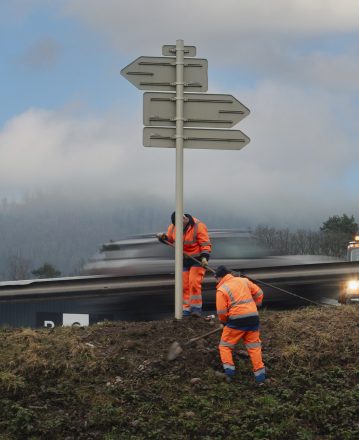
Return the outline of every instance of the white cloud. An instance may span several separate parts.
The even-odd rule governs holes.
[[[65,187],[69,190],[81,187],[93,191],[106,192],[139,191],[158,190],[163,175],[171,175],[171,171],[165,166],[161,169],[160,161],[156,162],[156,152],[145,149],[141,146],[140,119],[136,125],[117,113],[103,115],[103,119],[97,118],[79,118],[66,112],[31,109],[9,121],[0,132],[0,184],[3,190],[7,188],[19,191]],[[160,174],[154,174],[153,182],[148,176],[152,176],[152,159],[156,169],[160,170]],[[161,156],[170,154],[162,151]]]
[[[55,112],[36,109],[31,109],[26,112],[10,120],[5,126],[0,135],[0,152],[2,160],[0,166],[0,181],[3,186],[11,186],[23,189],[39,186],[43,187],[50,186],[66,182],[76,184],[76,182],[96,180],[113,171],[115,164],[114,160],[120,163],[123,158],[123,152],[117,148],[115,137],[111,132],[111,126],[104,127],[104,123],[99,120],[74,120],[60,112]]]
[[[202,206],[217,204],[218,210],[242,212],[255,222],[289,222],[293,224],[305,225],[337,212],[352,212],[356,204],[342,182],[349,164],[356,155],[356,145],[331,110],[329,97],[323,94],[312,94],[269,82],[254,91],[248,91],[240,99],[252,110],[252,114],[238,126],[253,139],[242,151],[185,150],[185,202]],[[0,184],[2,188],[16,188],[20,191],[39,188],[84,188],[89,193],[97,192],[101,194],[133,192],[163,196],[166,200],[175,200],[175,151],[171,149],[143,148],[141,136],[142,121],[139,113],[133,121],[115,111],[100,118],[81,119],[67,112],[32,109],[8,122],[0,133]],[[333,190],[332,181],[338,181],[337,189]],[[335,110],[344,112],[344,105]]]
[[[185,152],[185,200],[194,205],[216,204],[218,210],[242,212],[255,223],[286,222],[299,225],[321,220],[336,213],[359,214],[355,197],[348,189],[346,178],[348,168],[356,163],[359,113],[355,100],[358,96],[359,46],[353,37],[359,30],[359,2],[347,0],[291,0],[257,0],[212,2],[207,0],[185,0],[181,2],[132,0],[62,0],[63,14],[76,18],[107,38],[131,62],[139,55],[160,55],[162,44],[173,44],[177,38],[184,38],[186,44],[196,44],[199,56],[209,59],[210,91],[232,93],[251,110],[251,115],[236,127],[244,131],[253,141],[240,152],[193,150]],[[142,107],[136,116],[124,114],[126,105],[124,100],[121,116],[117,109],[95,118],[81,118],[69,112],[31,109],[9,120],[0,132],[0,186],[11,191],[66,186],[70,189],[81,186],[91,192],[115,192],[133,191],[156,194],[174,200],[175,164],[175,150],[145,149],[142,145]],[[251,89],[240,79],[231,81],[231,91],[221,77],[228,74],[236,78],[236,72],[245,73],[250,79]],[[217,75],[216,84],[211,80],[211,67],[216,68]],[[340,44],[331,44],[337,37]]]
[[[330,44],[326,45],[325,38],[340,38],[349,34],[358,34],[359,24],[359,3],[355,0],[343,0],[339,2],[335,0],[273,0],[269,2],[261,0],[224,0],[220,2],[211,2],[207,0],[186,0],[179,2],[164,0],[145,1],[141,0],[126,1],[110,0],[71,0],[65,2],[64,12],[75,17],[103,35],[107,35],[113,46],[117,48],[123,53],[136,57],[140,55],[160,55],[162,44],[175,44],[176,39],[183,38],[186,44],[197,45],[198,55],[209,59],[209,66],[228,68],[233,67],[252,74],[301,83],[315,83],[317,87],[335,88],[340,87],[357,92],[357,81],[359,70],[358,45],[353,42],[346,43],[343,49],[333,50]]]
[[[117,38],[119,44],[124,48],[129,48],[142,37],[147,37],[142,41],[145,46],[149,40],[153,43],[161,34],[166,37],[180,31],[186,38],[214,36],[216,32],[222,36],[238,35],[247,36],[253,32],[264,35],[285,33],[294,34],[316,35],[328,32],[357,31],[359,23],[359,3],[355,0],[280,0],[272,0],[268,2],[261,0],[223,0],[219,3],[206,0],[184,0],[180,2],[168,0],[154,0],[150,2],[141,0],[104,0],[100,2],[96,0],[70,0],[65,3],[67,12],[80,18],[97,28],[109,33],[116,39],[120,34],[128,35],[128,39]],[[125,27],[130,33],[123,32]]]

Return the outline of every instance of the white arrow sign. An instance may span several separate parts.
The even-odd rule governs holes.
[[[147,57],[143,56],[138,58],[130,64],[121,70],[121,75],[123,76],[139,89],[144,90],[176,91],[176,58],[172,57]],[[198,59],[184,58],[184,90],[196,92],[206,92],[208,88],[208,61],[205,59]]]
[[[212,149],[235,150],[239,150],[249,143],[250,139],[245,134],[239,130],[198,129],[192,128],[184,128],[184,148],[201,149]],[[176,148],[176,128],[158,127],[145,127],[143,133],[143,145],[147,147]]]
[[[249,115],[250,110],[231,95],[211,94],[184,94],[184,127],[210,127],[229,128],[233,126]],[[171,93],[166,93],[144,92],[143,109],[143,117],[144,125],[153,126],[176,126],[176,103],[175,94]]]

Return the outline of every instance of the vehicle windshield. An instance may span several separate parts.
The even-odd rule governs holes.
[[[247,237],[230,237],[226,238],[220,237],[222,238],[212,238],[212,258],[217,259],[230,259],[234,258],[238,259],[247,258],[262,258],[269,255],[269,251],[260,242],[253,238]]]

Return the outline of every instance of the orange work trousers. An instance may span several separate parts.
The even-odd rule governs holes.
[[[200,266],[192,266],[189,268],[183,268],[183,312],[188,314],[192,311],[201,311],[202,307],[202,283],[203,279],[206,269]]]
[[[233,370],[233,374],[235,369],[233,358],[233,350],[236,344],[242,339],[252,362],[254,374],[264,371],[264,364],[262,359],[260,335],[259,330],[253,331],[247,331],[230,328],[225,326],[223,330],[219,347],[219,351],[224,370]]]

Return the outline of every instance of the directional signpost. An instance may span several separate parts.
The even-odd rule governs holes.
[[[183,148],[239,150],[249,143],[250,139],[239,130],[227,130],[249,115],[249,110],[231,95],[222,94],[205,94],[208,88],[208,63],[206,59],[195,58],[197,49],[193,46],[184,46],[183,40],[177,40],[175,45],[163,45],[162,50],[163,57],[149,57],[141,56],[121,70],[121,74],[140,90],[150,90],[155,92],[144,93],[144,122],[143,143],[145,147],[176,148],[176,225],[182,225],[183,209]],[[176,230],[175,257],[175,318],[182,319],[182,281],[183,259],[183,230],[179,226]],[[205,129],[192,127],[209,127]]]
[[[249,115],[250,111],[241,103],[237,99],[230,95],[210,94],[184,93],[184,123],[185,127],[194,127],[229,128],[233,126]],[[146,92],[143,96],[143,107],[144,125],[151,126],[176,126],[176,98],[174,93],[158,93]]]
[[[184,148],[201,149],[214,149],[239,150],[249,143],[250,139],[243,133],[239,130],[200,129],[194,128],[184,128],[184,135],[183,139],[184,143]],[[163,127],[145,127],[144,130],[143,143],[145,147],[151,147],[176,148],[176,132],[175,128]]]
[[[147,57],[143,56],[136,59],[133,63],[122,69],[121,74],[140,90],[147,90],[176,91],[176,58],[166,57]],[[206,92],[208,88],[208,77],[207,79],[208,63],[206,59],[197,59],[194,61],[190,58],[184,58],[184,88],[186,91],[201,92]]]

